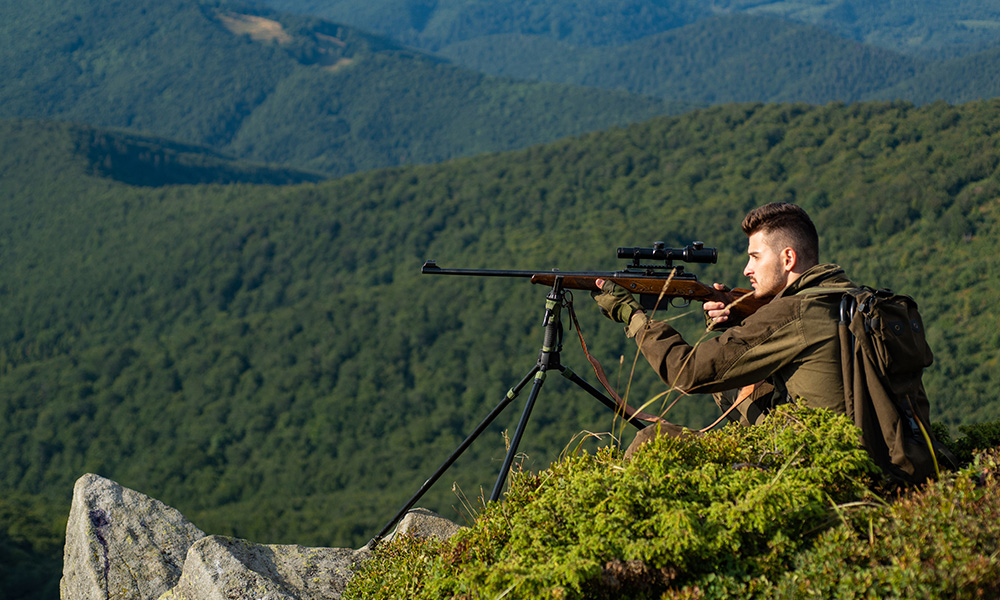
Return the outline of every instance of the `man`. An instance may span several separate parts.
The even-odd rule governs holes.
[[[627,325],[627,335],[635,339],[642,353],[666,384],[685,393],[712,393],[723,409],[736,400],[734,390],[766,381],[767,385],[758,385],[748,399],[739,405],[740,422],[754,424],[774,405],[802,398],[808,405],[845,413],[844,395],[838,326],[841,294],[821,293],[856,287],[836,264],[819,264],[818,237],[814,224],[802,208],[788,203],[771,203],[750,211],[741,225],[748,238],[748,260],[744,273],[751,281],[754,296],[770,302],[738,323],[724,302],[705,302],[704,309],[713,327],[728,327],[723,334],[691,346],[668,323],[651,320],[625,289],[611,282],[599,281],[602,291],[593,294],[605,315]]]

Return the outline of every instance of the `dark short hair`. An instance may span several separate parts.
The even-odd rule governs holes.
[[[778,233],[777,240],[784,247],[794,248],[804,261],[810,264],[818,264],[819,252],[818,233],[808,214],[798,205],[785,202],[773,202],[754,209],[747,214],[742,223],[742,229],[748,237],[761,230],[769,235]]]

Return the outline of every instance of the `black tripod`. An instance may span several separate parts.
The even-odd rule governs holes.
[[[565,293],[562,286],[562,277],[557,276],[550,292],[546,298],[543,322],[544,336],[542,347],[535,366],[513,387],[493,410],[460,445],[373,539],[371,544],[377,544],[416,503],[456,460],[514,399],[529,382],[533,380],[533,385],[490,498],[491,502],[498,500],[501,496],[508,472],[512,464],[529,417],[548,371],[557,369],[564,376],[614,411],[620,409],[614,401],[560,362],[563,332],[560,316],[565,302]],[[645,424],[633,418],[628,421],[639,429],[645,428]]]

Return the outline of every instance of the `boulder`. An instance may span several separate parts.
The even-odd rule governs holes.
[[[89,474],[77,480],[69,518],[60,591],[62,600],[245,600],[265,598],[269,600],[338,600],[359,565],[370,556],[369,546],[357,550],[340,548],[310,548],[294,545],[262,545],[235,538],[205,534],[182,516],[176,509],[97,475]],[[445,539],[461,529],[457,524],[426,509],[416,508],[404,515],[392,536],[404,534]]]
[[[385,541],[391,540],[394,536],[407,534],[422,538],[435,537],[442,540],[447,539],[461,529],[459,525],[429,510],[421,508],[414,508],[406,513],[397,526],[394,532],[385,537]]]
[[[246,600],[264,598],[271,600],[315,600],[339,598],[353,573],[354,566],[368,555],[364,550],[324,548],[308,548],[292,545],[259,545],[244,540],[220,536],[210,536],[197,541],[189,550],[179,582],[173,589],[161,596],[159,600]]]
[[[175,585],[180,577],[187,552],[192,544],[206,534],[186,520],[180,512],[158,501],[94,474],[86,474],[77,481],[67,525],[63,574],[60,584],[61,597],[68,600],[155,599]]]

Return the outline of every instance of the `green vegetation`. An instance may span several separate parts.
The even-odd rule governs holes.
[[[924,103],[945,98],[954,103],[962,103],[981,98],[988,98],[1000,96],[1000,80],[997,75],[997,67],[1000,62],[1000,49],[993,48],[971,56],[941,61],[929,65],[917,75],[870,95],[872,99],[906,98],[916,103]]]
[[[795,1],[725,0],[708,3],[686,0],[656,1],[616,0],[508,2],[457,0],[373,0],[266,0],[269,5],[292,12],[319,15],[368,30],[444,56],[456,63],[492,74],[626,90],[713,104],[736,101],[803,101],[824,103],[833,100],[903,99],[919,103],[941,100],[957,103],[1000,95],[996,82],[985,74],[997,72],[994,50],[1000,42],[1000,10],[993,4],[966,0],[943,3],[932,0],[890,4],[853,0],[815,0]],[[964,57],[983,66],[971,76],[958,76],[968,62],[951,60]]]
[[[459,156],[511,149],[682,110],[683,106],[627,93],[515,81],[476,74],[343,26],[317,19],[282,15],[235,2],[186,0],[121,2],[52,1],[5,4],[0,27],[6,50],[0,58],[0,118],[62,119],[102,127],[119,127],[206,146],[225,154],[336,175],[393,165],[435,162]]]
[[[794,22],[810,24],[836,35],[899,53],[928,58],[947,58],[973,53],[997,45],[1000,11],[995,4],[973,0],[957,0],[945,3],[929,0],[917,0],[905,3],[880,4],[859,0],[714,0],[710,3],[693,0],[549,0],[545,1],[513,0],[501,4],[484,0],[266,0],[266,4],[287,11],[321,16],[371,31],[376,31],[413,46],[436,51],[454,44],[500,35],[518,35],[564,42],[581,48],[626,45],[637,40],[724,14],[767,15]]]
[[[1000,453],[984,453],[973,467],[887,502],[871,492],[875,467],[856,443],[858,432],[846,417],[787,404],[768,416],[758,428],[731,426],[702,437],[656,439],[626,461],[614,450],[572,452],[541,473],[518,472],[504,503],[486,506],[472,526],[446,541],[404,538],[379,545],[374,558],[350,584],[344,598],[545,598],[977,598],[1000,592],[1000,527],[994,515],[1000,507]]]
[[[92,471],[174,505],[205,531],[276,543],[357,547],[369,540],[536,360],[545,290],[521,280],[422,277],[418,268],[428,257],[447,267],[617,269],[614,248],[662,241],[678,247],[697,239],[719,249],[720,264],[690,267],[702,280],[741,284],[746,241],[737,224],[748,209],[773,199],[798,201],[813,215],[821,232],[823,259],[841,263],[858,283],[895,288],[918,299],[936,360],[925,376],[935,421],[949,430],[1000,419],[996,382],[1000,285],[992,259],[1000,253],[1000,101],[965,104],[727,105],[507,153],[353,175],[338,180],[282,186],[250,184],[158,185],[185,180],[173,166],[199,165],[198,181],[237,181],[257,168],[155,142],[73,126],[26,121],[0,122],[0,490],[36,497],[46,524],[63,517],[75,478]],[[581,431],[610,432],[629,443],[606,409],[559,377],[546,382],[522,444],[525,470],[543,470]],[[504,448],[501,432],[515,424],[520,401],[460,459],[420,504],[464,523],[451,482],[472,503],[495,479]],[[578,313],[592,352],[603,361],[613,382],[628,380],[635,348],[578,293]],[[169,156],[166,170],[149,169],[136,186],[118,180],[114,157],[140,147],[138,162]],[[681,398],[667,418],[692,427],[707,424],[718,411],[706,398]],[[633,382],[631,403],[638,406],[664,389],[640,363]],[[703,327],[699,306],[668,312],[694,341]],[[568,331],[563,361],[589,380],[585,360]]]
[[[91,0],[55,1],[5,5],[0,30],[9,50],[0,58],[0,118],[56,119],[131,130],[205,146],[226,155],[337,176],[394,165],[431,163],[480,153],[509,150],[706,105],[738,101],[818,103],[902,98],[919,104],[939,99],[956,102],[1000,96],[1000,81],[981,74],[997,72],[995,50],[951,61],[930,61],[837,37],[813,25],[743,13],[751,7],[732,6],[737,14],[711,15],[703,3],[595,1],[581,5],[518,3],[407,4],[384,14],[423,23],[421,29],[443,42],[433,47],[440,55],[490,74],[474,72],[337,23],[280,13],[225,0],[179,0],[109,4]],[[335,4],[361,19],[368,9],[347,2]],[[988,22],[990,15],[970,11],[962,22]],[[753,9],[771,15],[786,5],[757,5]],[[919,21],[926,24],[936,13],[927,6]],[[552,82],[515,81],[507,76]]]
[[[804,23],[810,23],[842,36],[899,53],[928,58],[950,58],[971,54],[996,46],[1000,32],[1000,7],[993,3],[974,0],[956,0],[944,3],[933,0],[915,0],[907,3],[877,4],[861,0],[809,0],[793,2],[778,0],[763,2],[756,0],[732,0],[728,2],[716,2],[717,7],[777,16]]]
[[[486,36],[442,49],[441,54],[478,70],[522,78],[574,83],[600,88],[628,90],[635,93],[707,104],[744,101],[825,103],[834,100],[859,101],[898,82],[909,81],[926,66],[923,61],[845,39],[810,26],[796,24],[772,18],[731,15],[701,20],[685,27],[649,36],[624,46],[612,48],[579,48],[557,41],[525,35]],[[927,89],[939,94],[945,91],[930,87],[937,80],[927,77],[899,97],[907,99]],[[973,97],[990,97],[990,82],[984,82]],[[953,91],[932,98],[952,98]]]
[[[588,0],[554,1],[511,0],[503,3],[470,0],[375,0],[368,2],[353,0],[268,0],[264,3],[284,11],[320,16],[386,35],[409,45],[435,51],[457,43],[494,35],[515,34],[561,41],[580,47],[621,45],[711,16],[713,12],[704,3],[693,0]]]
[[[5,490],[0,500],[0,596],[7,600],[19,600],[33,598],[58,598],[67,513],[57,516],[64,512],[65,506],[44,505],[36,496]]]

